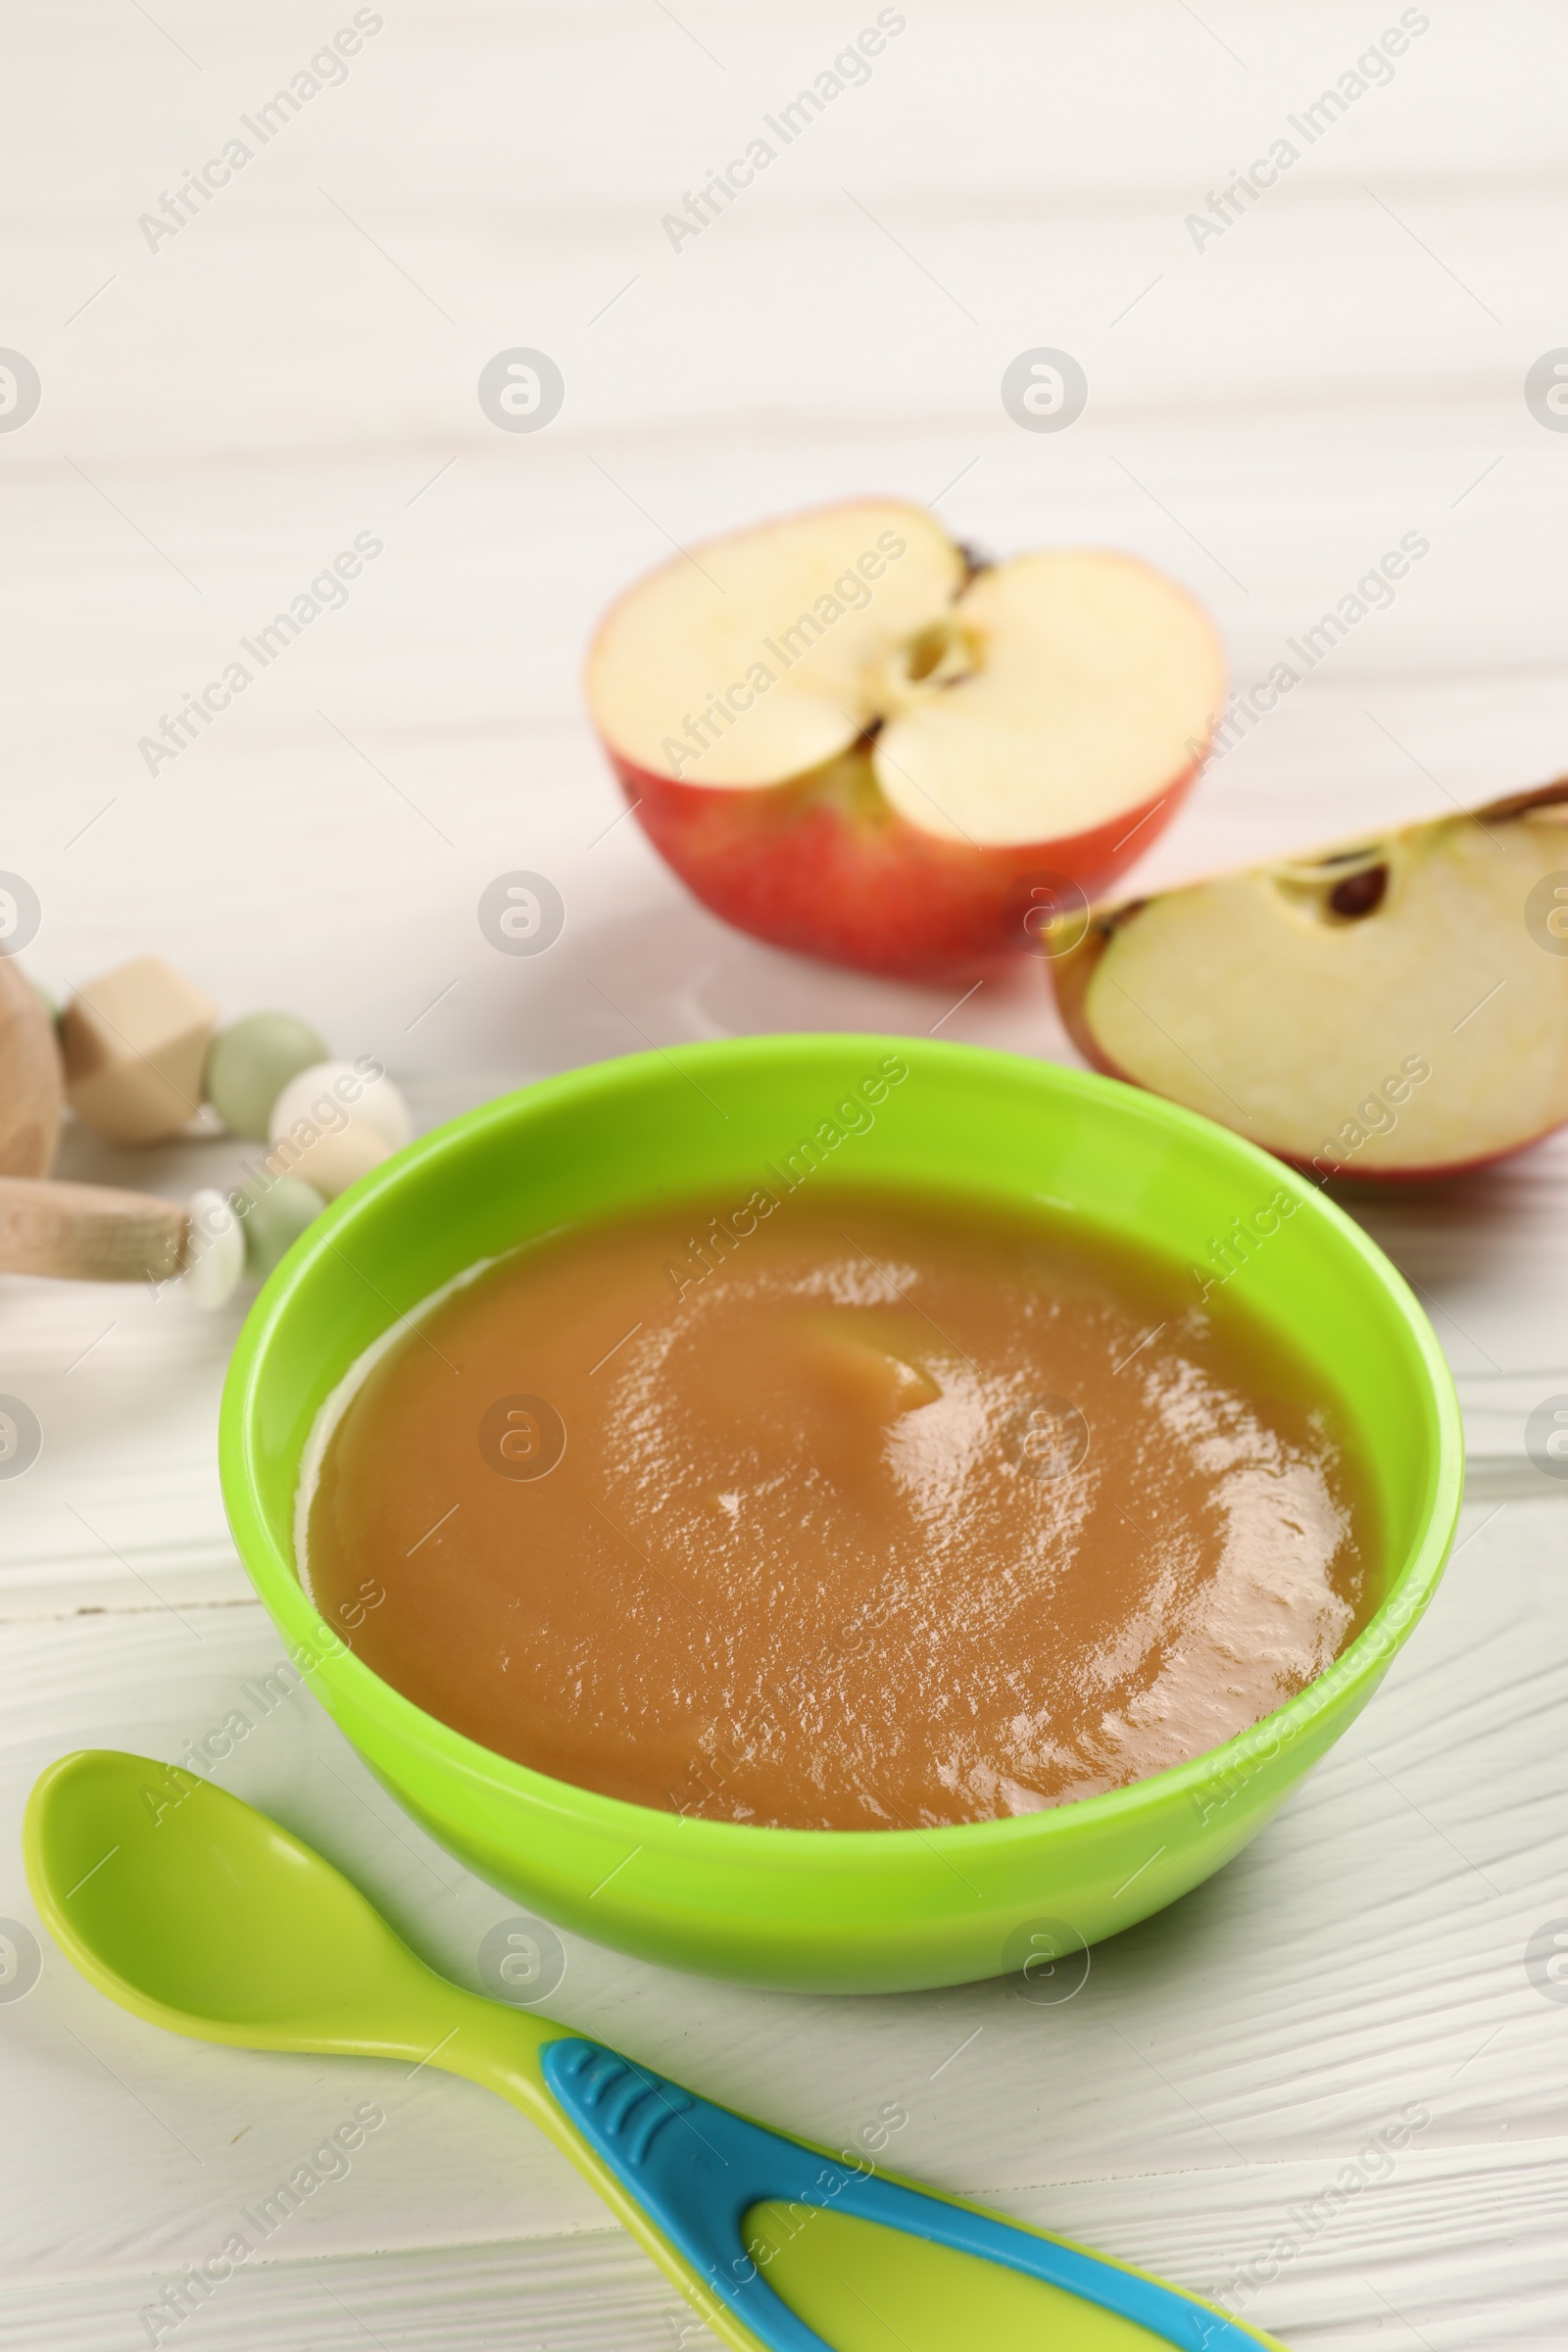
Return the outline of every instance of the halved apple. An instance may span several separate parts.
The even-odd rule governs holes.
[[[1408,1180],[1450,1174],[1512,1153],[1568,1121],[1568,778],[1531,793],[1283,864],[1257,867],[1095,912],[1083,937],[1051,966],[1058,1002],[1072,1038],[1097,1066],[1195,1108],[1318,1175]]]
[[[884,974],[936,976],[966,971],[1009,951],[1033,951],[1031,886],[1102,890],[1154,839],[1195,778],[1225,697],[1223,659],[1211,622],[1185,592],[1131,556],[1067,549],[976,565],[923,509],[871,499],[807,513],[699,546],[634,586],[607,615],[590,653],[585,689],[594,721],[646,833],[701,902],[744,930],[784,947]]]

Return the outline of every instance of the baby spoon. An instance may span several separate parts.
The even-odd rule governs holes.
[[[426,2061],[495,2090],[525,2112],[572,2162],[722,2342],[745,2352],[1246,2352],[1276,2340],[1185,2293],[1118,2263],[743,2119],[562,2025],[461,1989],[426,1968],[344,1876],[269,1818],[196,1776],[118,1750],[82,1750],[53,1763],[31,1790],[23,1838],[36,1906],[61,1948],[87,1980],[129,2011],[179,2034],[245,2047]]]

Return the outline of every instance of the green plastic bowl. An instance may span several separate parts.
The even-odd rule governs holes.
[[[220,1450],[225,1502],[239,1552],[299,1671],[392,1795],[469,1869],[540,1913],[599,1941],[678,1968],[772,1986],[853,1991],[935,1987],[1007,1973],[1071,1941],[1094,1942],[1167,1905],[1235,1856],[1366,1703],[1433,1592],[1451,1544],[1463,1482],[1461,1429],[1451,1379],[1426,1319],[1400,1277],[1359,1228],[1294,1172],[1217,1125],[1128,1085],[1011,1055],[902,1039],[809,1036],[740,1040],[601,1063],[494,1102],[414,1144],[356,1185],[299,1240],[262,1291],[242,1333],[224,1392]],[[1382,1605],[1330,1669],[1264,1723],[1198,1759],[1117,1790],[1021,1817],[917,1831],[796,1831],[681,1817],[586,1790],[499,1756],[428,1715],[373,1673],[319,1617],[296,1575],[292,1523],[301,1457],[318,1409],[362,1350],[466,1266],[550,1230],[694,1194],[746,1196],[792,1158],[808,1184],[940,1187],[1015,1205],[1042,1199],[1216,1279],[1231,1265],[1234,1294],[1295,1344],[1358,1432],[1383,1516]]]

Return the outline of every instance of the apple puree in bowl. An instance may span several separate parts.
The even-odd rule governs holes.
[[[551,1236],[472,1274],[368,1354],[324,1408],[308,1459],[299,1511],[307,1580],[319,1610],[390,1685],[476,1741],[544,1773],[645,1805],[744,1823],[813,1829],[913,1828],[1016,1815],[1120,1786],[1200,1753],[1271,1712],[1322,1671],[1360,1629],[1374,1602],[1375,1515],[1367,1478],[1341,1431],[1337,1406],[1282,1345],[1218,1289],[1202,1306],[1182,1273],[1055,1210],[824,1184],[734,1202],[680,1203]]]

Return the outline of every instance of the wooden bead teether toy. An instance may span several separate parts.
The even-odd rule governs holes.
[[[217,1009],[196,987],[157,956],[139,957],[76,991],[57,1022],[15,959],[0,953],[0,1271],[89,1281],[181,1280],[196,1304],[218,1306],[245,1274],[264,1276],[329,1200],[408,1139],[411,1121],[401,1095],[375,1061],[332,1062],[318,1033],[291,1013],[256,1012],[220,1031]],[[146,1193],[50,1179],[64,1107],[114,1144],[133,1147],[170,1139],[185,1126],[209,1102],[233,1134],[269,1142],[269,1152],[228,1196],[205,1187],[183,1204]]]

